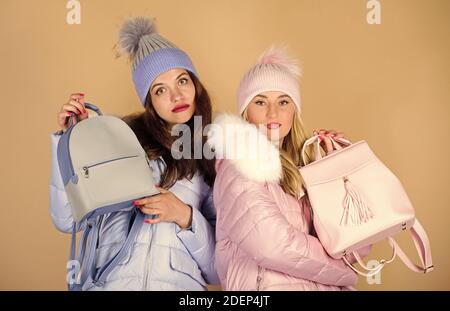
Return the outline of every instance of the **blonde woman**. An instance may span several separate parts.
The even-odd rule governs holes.
[[[243,78],[238,89],[238,107],[240,116],[225,114],[218,116],[208,134],[210,144],[215,150],[217,157],[213,199],[217,212],[216,237],[216,266],[223,289],[228,290],[337,290],[350,289],[357,281],[357,275],[341,260],[336,260],[328,256],[314,233],[312,225],[308,197],[304,190],[298,168],[303,165],[300,155],[301,148],[307,138],[300,119],[301,107],[298,80],[300,70],[293,60],[289,59],[283,50],[271,49],[262,56],[257,64],[250,69]],[[327,153],[334,152],[329,136],[334,136],[335,140],[345,139],[341,132],[320,130],[316,132],[323,139],[322,144]]]

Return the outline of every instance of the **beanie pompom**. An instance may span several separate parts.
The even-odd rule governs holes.
[[[296,60],[288,56],[285,48],[279,48],[273,46],[270,48],[261,55],[258,61],[258,64],[263,65],[271,64],[285,67],[295,78],[299,78],[302,73],[300,68]]]
[[[153,21],[148,18],[142,17],[136,17],[125,22],[120,31],[119,36],[119,44],[124,51],[129,54],[130,59],[134,59],[135,56],[139,48],[139,44],[142,37],[153,34],[157,32],[156,26]]]

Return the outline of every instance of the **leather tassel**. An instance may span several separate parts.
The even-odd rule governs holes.
[[[369,207],[364,201],[357,190],[346,176],[344,179],[344,185],[346,189],[346,194],[343,202],[344,208],[344,212],[342,216],[340,224],[343,225],[349,225],[358,226],[364,223],[374,217],[373,213]]]

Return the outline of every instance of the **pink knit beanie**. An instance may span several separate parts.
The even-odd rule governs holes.
[[[237,94],[238,111],[241,115],[248,105],[255,96],[263,92],[270,91],[278,91],[283,92],[290,96],[299,111],[301,110],[300,99],[299,79],[301,75],[301,71],[296,61],[288,56],[284,49],[272,47],[263,54],[255,65],[245,74],[240,83]]]

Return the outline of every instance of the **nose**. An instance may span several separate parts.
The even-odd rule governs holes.
[[[270,103],[268,106],[267,114],[267,118],[270,119],[276,119],[276,118],[278,115],[278,106],[276,104]]]
[[[174,102],[179,102],[182,98],[182,94],[178,87],[175,87],[171,92],[171,101]]]

